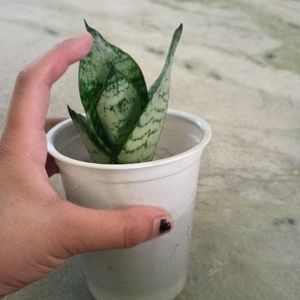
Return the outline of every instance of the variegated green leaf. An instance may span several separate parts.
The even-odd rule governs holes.
[[[87,119],[82,115],[77,113],[68,106],[68,110],[71,117],[75,126],[79,133],[83,142],[91,157],[94,162],[101,163],[111,163],[113,159],[112,154],[110,150],[100,138],[96,135],[94,131],[91,127]]]
[[[118,161],[122,163],[127,163],[140,162],[152,160],[155,152],[155,149],[159,139],[166,113],[168,104],[170,81],[171,69],[175,51],[182,33],[182,23],[174,33],[163,70],[158,78],[150,89],[149,94],[150,101],[140,117],[136,127],[134,129],[118,155]]]
[[[79,73],[79,88],[81,100],[87,116],[91,122],[97,134],[98,134],[99,127],[101,131],[101,121],[97,113],[97,109],[96,108],[103,91],[111,65],[112,65],[121,72],[122,72],[127,79],[135,88],[140,97],[141,104],[141,109],[143,110],[149,101],[146,84],[141,70],[137,63],[126,53],[117,47],[109,43],[103,38],[99,32],[92,28],[85,22],[87,31],[91,33],[94,39],[93,47],[88,55],[80,62]]]
[[[82,116],[69,109],[70,114],[77,129],[82,137],[84,143],[94,161],[102,163],[131,163],[152,160],[159,139],[167,109],[169,96],[170,76],[174,54],[182,32],[182,24],[177,28],[173,36],[165,64],[161,73],[150,89],[148,94],[143,74],[135,61],[125,52],[108,42],[94,29],[85,22],[87,30],[93,35],[94,43],[91,51],[86,58],[80,62],[79,75],[79,85],[80,95],[87,117]]]
[[[112,67],[110,72],[101,97],[97,106],[97,111],[104,129],[106,135],[110,144],[110,147],[115,153],[120,151],[121,147],[126,141],[129,135],[134,128],[140,116],[141,112],[140,96],[138,94],[135,88],[120,71],[113,67]]]

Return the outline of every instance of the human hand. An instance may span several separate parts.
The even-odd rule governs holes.
[[[57,171],[54,161],[47,157],[47,149],[45,132],[58,121],[53,119],[45,123],[50,97],[50,89],[53,83],[60,78],[67,69],[69,65],[83,58],[90,51],[92,44],[92,36],[87,33],[81,36],[64,41],[19,74],[12,97],[11,104],[4,132],[0,142],[0,297],[13,292],[42,277],[65,262],[71,255],[90,251],[130,247],[160,235],[159,228],[161,218],[172,222],[170,217],[163,209],[143,206],[111,211],[105,210],[96,210],[80,207],[61,198],[52,187],[48,177]]]

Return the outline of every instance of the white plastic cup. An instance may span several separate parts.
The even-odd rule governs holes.
[[[197,116],[177,110],[168,110],[163,131],[158,145],[156,159],[150,162],[120,165],[97,164],[89,162],[89,157],[71,120],[67,120],[55,126],[47,135],[49,152],[55,159],[60,171],[67,198],[75,203],[89,208],[116,209],[137,205],[145,205],[158,206],[167,210],[172,215],[174,222],[173,230],[169,233],[158,238],[129,249],[114,250],[91,253],[82,255],[82,260],[89,287],[96,299],[115,300],[170,300],[180,293],[185,284],[187,276],[189,248],[200,161],[203,150],[211,138],[211,129],[207,122]]]

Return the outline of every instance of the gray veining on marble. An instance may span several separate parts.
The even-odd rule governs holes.
[[[177,300],[300,300],[300,2],[293,0],[209,0],[189,1],[163,0],[141,1],[136,0],[114,1],[93,0],[81,1],[38,0],[14,1],[2,0],[0,12],[0,35],[1,39],[0,60],[0,129],[3,127],[14,80],[20,68],[60,40],[83,31],[82,18],[86,19],[112,41],[134,56],[143,69],[148,85],[152,82],[161,69],[172,32],[180,22],[184,22],[184,33],[176,55],[173,73],[170,106],[199,114],[210,122],[214,133],[212,142],[204,155],[201,170],[193,234],[189,279],[185,289]],[[76,259],[72,258],[65,266],[38,282],[6,298],[7,300],[22,299],[92,299]],[[67,116],[66,105],[71,104],[76,110],[80,108],[77,85],[77,66],[73,66],[63,78],[54,87],[49,116]],[[53,179],[54,185],[60,189],[58,177]]]

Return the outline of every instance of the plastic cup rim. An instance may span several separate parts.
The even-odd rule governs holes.
[[[54,143],[55,138],[58,132],[64,129],[65,125],[66,126],[73,121],[70,119],[65,120],[54,126],[47,134],[47,146],[49,154],[58,160],[68,164],[92,169],[113,170],[125,170],[146,168],[158,166],[173,163],[184,158],[192,155],[196,152],[200,151],[210,142],[212,135],[212,131],[210,126],[205,120],[198,116],[194,114],[179,110],[175,109],[168,109],[167,114],[170,115],[180,117],[189,121],[197,125],[203,133],[203,137],[199,143],[193,147],[185,151],[175,155],[165,158],[147,162],[134,163],[128,164],[102,164],[90,162],[86,162],[74,159],[62,154],[55,148]]]

